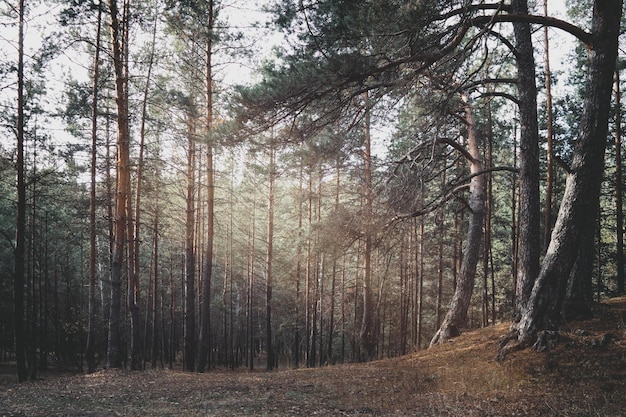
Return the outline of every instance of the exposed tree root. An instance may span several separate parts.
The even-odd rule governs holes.
[[[519,333],[516,329],[512,329],[506,336],[502,337],[499,343],[496,355],[496,360],[501,363],[506,357],[509,353],[522,350],[527,347],[527,343],[524,341],[519,341]]]

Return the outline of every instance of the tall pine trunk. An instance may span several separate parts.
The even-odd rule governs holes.
[[[274,231],[274,215],[275,193],[275,180],[276,176],[275,157],[275,147],[273,135],[270,139],[269,172],[269,193],[268,202],[267,245],[266,272],[266,339],[267,361],[266,368],[268,371],[274,369],[274,347],[272,337],[272,281],[273,251],[274,243],[273,239]]]
[[[373,300],[372,275],[371,271],[372,243],[372,219],[373,201],[372,178],[371,155],[370,108],[369,99],[366,95],[365,100],[366,107],[365,112],[364,141],[365,139],[364,156],[365,196],[364,219],[364,252],[363,275],[363,308],[360,335],[361,346],[365,349],[365,359],[370,360],[374,358],[375,351],[378,341],[378,334],[374,316],[375,310]]]
[[[617,50],[622,4],[622,0],[603,0],[594,2],[590,47],[588,51],[589,65],[583,112],[580,123],[578,137],[566,183],[566,187],[549,245],[528,303],[516,327],[519,341],[530,342],[541,329],[555,327],[562,321],[561,310],[565,299],[568,280],[576,276],[574,267],[578,257],[593,257],[593,251],[581,251],[593,237],[598,213],[600,189],[604,165],[604,154],[607,140],[609,115],[614,71],[616,66]]]
[[[89,271],[88,310],[88,323],[86,349],[86,355],[88,371],[90,373],[95,372],[96,368],[95,353],[95,341],[98,328],[96,315],[97,311],[96,298],[96,266],[97,260],[96,229],[96,174],[97,152],[97,126],[99,83],[99,64],[101,23],[102,5],[98,2],[98,10],[96,34],[92,85],[91,130],[92,141],[91,145],[90,190],[90,216],[89,220],[90,240]]]
[[[476,125],[473,108],[467,93],[461,93],[465,109],[465,120],[467,127],[467,134],[468,160],[470,172],[473,176],[470,181],[469,214],[468,229],[460,272],[456,288],[448,311],[439,329],[431,340],[430,345],[440,344],[460,334],[460,329],[467,325],[467,313],[471,299],[482,240],[482,232],[484,220],[485,200],[485,175],[480,173],[483,169],[480,152],[480,140]]]
[[[127,224],[130,220],[129,204],[130,194],[130,134],[129,130],[127,84],[124,58],[125,54],[125,47],[121,25],[118,16],[117,0],[109,0],[109,6],[111,17],[111,38],[116,89],[117,125],[118,130],[117,137],[116,192],[114,202],[115,207],[114,238],[111,271],[111,296],[109,320],[109,335],[107,357],[107,368],[118,368],[122,366],[120,327],[121,316],[121,288],[126,240],[126,234]]]
[[[196,366],[197,372],[203,372],[206,368],[210,346],[210,305],[213,262],[214,218],[214,180],[213,157],[213,142],[211,138],[213,123],[213,82],[212,67],[214,16],[214,7],[213,0],[208,0],[208,13],[206,47],[205,86],[206,90],[205,129],[207,144],[206,164],[207,210],[205,261],[202,276],[202,287],[200,311],[200,328]]]
[[[196,311],[195,307],[196,297],[195,285],[196,275],[195,227],[195,190],[196,186],[195,175],[196,143],[195,120],[190,109],[187,115],[188,130],[187,171],[186,216],[185,261],[184,302],[185,306],[184,311],[184,370],[189,371],[194,371],[194,367],[196,356],[196,325],[195,321]]]
[[[294,365],[297,369],[300,366],[301,352],[300,308],[302,296],[301,286],[302,264],[302,241],[303,211],[302,207],[303,199],[303,163],[301,159],[299,168],[298,205],[298,237],[296,261],[296,295],[294,317],[295,315],[294,328]]]
[[[27,380],[26,350],[26,338],[24,316],[24,301],[25,267],[26,207],[26,186],[24,178],[25,169],[24,164],[24,131],[25,127],[24,114],[25,101],[24,96],[24,27],[25,7],[24,0],[20,0],[19,7],[18,62],[17,76],[18,80],[17,97],[17,158],[16,162],[17,176],[17,205],[16,228],[16,244],[14,254],[15,269],[14,284],[14,313],[15,349],[17,365],[17,375],[19,383]]]
[[[616,275],[617,293],[622,295],[625,291],[624,248],[624,227],[623,204],[623,190],[622,157],[622,141],[621,116],[622,118],[621,103],[620,74],[617,70],[615,73],[615,137],[615,171],[615,192],[616,214]]]
[[[512,23],[516,42],[517,84],[520,125],[519,198],[519,247],[517,264],[516,295],[516,303],[514,307],[514,316],[518,318],[529,298],[533,283],[539,270],[540,241],[540,212],[539,177],[539,157],[536,90],[535,71],[535,63],[531,38],[530,25],[526,23]],[[511,5],[515,12],[522,15],[528,14],[527,0],[514,0]]]
[[[553,122],[552,101],[552,95],[551,91],[552,77],[550,66],[549,53],[549,47],[548,26],[544,27],[544,54],[546,101],[546,180],[544,212],[544,243],[543,248],[545,249],[549,241],[552,228],[553,218],[553,199],[554,177]],[[547,5],[549,0],[544,0],[544,16],[548,15]]]

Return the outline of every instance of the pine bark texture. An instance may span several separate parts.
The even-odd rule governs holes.
[[[124,47],[116,0],[109,0],[109,6],[111,17],[111,38],[116,89],[117,121],[117,152],[116,175],[117,186],[114,202],[115,212],[113,254],[111,269],[111,296],[109,320],[109,333],[107,359],[107,368],[122,368],[121,337],[120,332],[121,310],[121,290],[126,239],[126,223],[130,220],[127,208],[127,201],[130,197],[130,141],[124,60]]]
[[[467,94],[462,92],[465,110],[465,121],[467,125],[467,145],[469,154],[472,158],[468,161],[471,175],[470,186],[468,230],[463,253],[463,258],[456,288],[448,311],[441,325],[431,340],[430,345],[440,344],[460,334],[460,329],[467,325],[467,312],[470,303],[476,275],[476,269],[480,256],[485,210],[485,174],[475,175],[483,170],[483,165],[481,161],[480,145],[480,139],[471,102]]]
[[[364,134],[365,138],[364,165],[365,177],[364,239],[363,290],[363,309],[360,333],[360,339],[361,345],[365,350],[365,359],[369,360],[373,359],[378,341],[378,330],[375,325],[373,296],[371,259],[372,255],[372,221],[373,201],[372,178],[371,155],[370,111],[368,96],[365,97],[367,107],[365,118],[365,130]]]
[[[607,139],[613,76],[616,64],[619,28],[622,11],[622,0],[604,0],[594,2],[592,25],[591,47],[588,52],[589,65],[584,106],[578,137],[569,174],[566,183],[566,187],[549,245],[528,303],[516,327],[519,341],[530,341],[540,329],[556,327],[562,320],[561,311],[565,297],[567,285],[578,256],[593,257],[592,252],[581,252],[588,239],[592,239],[597,222],[600,189],[604,164],[604,155]]]
[[[544,28],[544,57],[545,77],[546,111],[546,176],[545,181],[546,185],[545,192],[544,219],[543,248],[545,249],[549,241],[553,222],[553,216],[554,173],[553,115],[552,106],[552,77],[550,63],[548,27]],[[548,15],[547,5],[549,0],[544,0],[544,16]]]
[[[540,238],[539,152],[537,114],[537,96],[535,66],[529,23],[513,23],[514,32],[516,43],[516,59],[518,75],[517,88],[518,94],[520,125],[520,133],[519,146],[520,150],[519,183],[519,244],[517,268],[515,316],[519,316],[529,298],[534,280],[539,272]],[[512,7],[517,14],[528,15],[527,0],[513,0]]]
[[[200,305],[200,327],[198,342],[198,350],[196,364],[196,370],[201,373],[206,369],[210,347],[210,305],[213,262],[214,220],[214,187],[213,146],[211,136],[213,125],[213,77],[212,73],[213,35],[214,19],[213,0],[208,0],[208,12],[206,48],[205,84],[206,92],[205,130],[207,137],[206,171],[207,193],[207,208],[206,243],[204,264],[202,276],[202,289]]]

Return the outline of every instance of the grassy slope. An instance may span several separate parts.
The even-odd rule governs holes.
[[[548,352],[540,353],[529,350],[512,353],[500,364],[494,359],[499,338],[508,332],[505,324],[466,333],[448,344],[402,357],[361,364],[271,372],[214,371],[203,374],[190,374],[168,370],[139,372],[103,371],[89,375],[44,376],[43,380],[19,385],[11,382],[0,382],[0,416],[308,416],[312,415],[389,416],[626,416],[626,296],[597,306],[595,320],[571,324],[561,332],[557,346]],[[607,334],[611,335],[607,344],[600,343]]]

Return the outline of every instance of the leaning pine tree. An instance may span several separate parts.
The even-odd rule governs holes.
[[[592,239],[597,222],[589,219],[597,218],[607,136],[613,78],[616,64],[622,7],[622,0],[598,0],[594,2],[591,33],[579,38],[587,45],[589,66],[587,75],[585,101],[572,162],[568,172],[566,187],[550,242],[529,300],[514,328],[518,340],[525,344],[538,340],[536,336],[541,330],[555,328],[562,322],[562,310],[565,303],[568,285],[572,286],[575,279],[590,279],[577,273],[577,263],[591,261],[594,251],[582,251],[586,240]]]

